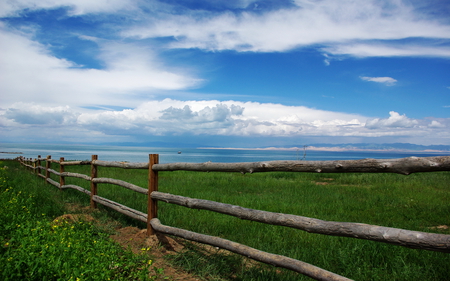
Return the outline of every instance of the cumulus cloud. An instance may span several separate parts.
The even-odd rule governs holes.
[[[192,111],[189,105],[185,105],[183,109],[170,107],[161,111],[162,115],[161,115],[160,119],[169,120],[174,120],[179,121],[200,123],[213,122],[222,122],[228,120],[233,115],[242,115],[244,108],[233,104],[229,107],[224,104],[218,104],[212,108],[208,106],[197,112]]]
[[[337,125],[359,124],[357,119],[361,119],[361,116],[342,113],[323,111],[300,106],[286,106],[279,104],[275,104],[248,102],[210,100],[206,101],[182,101],[167,99],[163,100],[147,102],[132,110],[125,110],[113,113],[108,111],[97,113],[82,114],[78,119],[80,125],[101,128],[107,125],[110,131],[112,126],[117,130],[128,131],[136,129],[141,132],[157,134],[176,134],[187,133],[197,135],[201,134],[214,135],[233,135],[242,136],[256,134],[254,135],[288,136],[297,134],[301,132],[307,134],[319,133],[318,128],[332,127]]]
[[[428,126],[432,128],[444,128],[446,127],[445,124],[443,124],[440,122],[436,120],[432,120],[430,124]]]
[[[393,86],[397,81],[396,79],[389,77],[370,77],[362,76],[361,79],[365,81],[369,81],[379,83],[384,84],[388,86]]]
[[[302,137],[365,137],[390,137],[397,136],[413,138],[428,138],[431,134],[444,139],[449,137],[450,118],[430,118],[423,120],[412,119],[391,110],[389,118],[369,118],[360,115],[326,111],[299,106],[287,106],[279,104],[249,102],[209,100],[195,101],[185,101],[169,99],[158,101],[148,101],[135,108],[114,111],[110,110],[78,111],[68,107],[45,107],[32,104],[17,104],[4,110],[0,115],[1,126],[5,129],[11,129],[17,124],[31,128],[36,125],[45,130],[58,125],[63,132],[65,127],[69,132],[79,132],[84,135],[107,140],[112,136],[116,139],[151,138],[152,136],[167,137],[179,135],[192,136],[215,136],[295,138]]]
[[[410,128],[415,126],[418,125],[418,121],[413,119],[408,118],[406,115],[401,115],[398,113],[394,111],[389,111],[390,116],[389,118],[383,119],[378,118],[367,120],[365,127],[370,129],[389,128]]]

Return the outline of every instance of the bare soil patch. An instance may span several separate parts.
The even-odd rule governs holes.
[[[64,222],[73,223],[81,220],[94,223],[101,228],[109,228],[114,227],[114,233],[109,237],[119,244],[125,249],[131,250],[134,254],[148,254],[153,261],[153,268],[162,269],[163,273],[161,275],[162,280],[175,280],[194,281],[205,280],[200,278],[173,266],[164,257],[168,255],[173,255],[183,250],[185,241],[182,239],[174,238],[161,234],[147,236],[146,229],[140,229],[136,227],[129,226],[123,227],[117,222],[113,221],[103,222],[94,218],[90,213],[97,211],[87,207],[83,207],[76,204],[67,204],[66,207],[72,213],[63,215],[55,219],[53,223],[58,225]]]

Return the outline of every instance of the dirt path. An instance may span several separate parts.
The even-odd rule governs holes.
[[[71,213],[58,217],[53,221],[67,221],[71,222],[81,220],[92,222],[102,228],[109,229],[114,228],[116,233],[109,237],[120,244],[124,249],[128,249],[137,254],[142,254],[143,250],[148,252],[149,256],[153,259],[153,267],[159,269],[163,269],[162,278],[168,277],[162,280],[175,280],[196,281],[205,280],[184,271],[171,265],[164,257],[168,255],[173,255],[183,250],[185,241],[182,239],[174,239],[165,235],[161,234],[146,236],[146,229],[141,229],[129,226],[121,228],[120,224],[114,221],[110,221],[103,223],[91,216],[93,210],[88,207],[83,207],[70,203],[65,205]]]
[[[157,268],[162,268],[164,271],[164,276],[171,278],[168,280],[176,280],[197,281],[201,279],[179,269],[175,268],[168,263],[164,258],[165,255],[172,255],[183,250],[183,240],[176,240],[170,237],[160,234],[154,235],[147,237],[146,233],[146,229],[141,229],[134,227],[125,227],[123,228],[117,229],[117,234],[111,235],[110,237],[124,247],[130,249],[136,254],[141,253],[143,249],[149,249],[149,253],[154,259],[153,265]]]

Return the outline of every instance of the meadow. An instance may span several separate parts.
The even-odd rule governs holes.
[[[323,174],[278,172],[247,174],[232,173],[177,172],[159,172],[159,191],[195,198],[210,200],[261,210],[298,215],[332,221],[356,222],[421,231],[450,234],[446,226],[450,225],[450,172],[417,173],[408,176],[393,174]],[[242,220],[233,217],[202,210],[195,210],[159,202],[159,218],[163,224],[223,238],[244,244],[268,252],[283,255],[303,261],[355,280],[447,280],[450,269],[450,254],[408,248],[358,239],[311,234],[303,231]],[[311,280],[296,273],[249,261],[242,257],[219,250],[206,252],[195,244],[190,244],[187,251],[170,258],[173,263],[210,280]],[[99,195],[146,213],[147,200],[145,196],[114,185],[98,184]],[[146,188],[148,171],[99,167],[98,176],[123,180]],[[29,190],[39,189],[39,193],[63,193],[63,201],[89,205],[89,197],[74,190],[66,190],[62,192],[35,176],[36,180],[26,185]],[[144,224],[131,220],[100,206],[101,210],[113,217],[144,228]],[[68,166],[65,171],[89,174],[89,166]],[[66,184],[77,184],[89,190],[89,183],[81,179],[66,178]],[[21,174],[33,175],[18,166],[14,183],[19,184],[24,178]],[[52,164],[53,169],[58,170],[58,164]],[[52,175],[53,180],[58,180],[58,176]]]

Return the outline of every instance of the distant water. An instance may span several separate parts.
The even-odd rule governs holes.
[[[0,143],[0,152],[21,152],[24,154],[14,154],[0,153],[0,158],[7,158],[11,159],[20,156],[28,158],[37,158],[38,154],[44,157],[51,155],[53,159],[58,159],[63,156],[66,160],[90,160],[93,154],[98,155],[98,160],[113,161],[147,162],[150,154],[159,154],[159,163],[187,162],[193,163],[212,162],[221,162],[225,163],[240,162],[253,162],[277,160],[300,160],[313,161],[336,160],[349,160],[369,158],[382,159],[386,159],[401,158],[413,156],[421,157],[438,156],[443,155],[449,157],[450,153],[408,152],[390,152],[356,151],[335,152],[306,150],[306,156],[303,160],[303,150],[297,151],[265,150],[219,149],[179,148],[135,147],[121,146],[76,145],[63,145],[59,144],[55,145],[43,144],[8,144]]]

